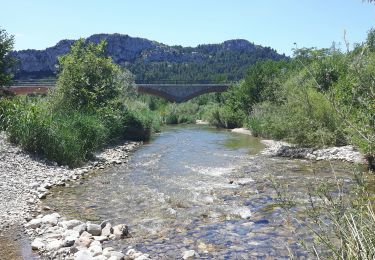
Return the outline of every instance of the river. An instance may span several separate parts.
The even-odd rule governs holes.
[[[52,189],[52,195],[43,203],[67,217],[96,222],[107,220],[114,224],[125,223],[129,225],[132,237],[109,245],[121,250],[132,246],[156,259],[178,259],[185,250],[194,249],[201,258],[230,259],[248,259],[252,257],[287,259],[292,255],[299,258],[308,258],[307,254],[298,244],[298,240],[304,237],[305,232],[302,228],[289,223],[278,204],[271,179],[277,180],[280,185],[287,188],[287,194],[297,200],[306,199],[307,187],[323,179],[333,180],[332,167],[336,170],[335,177],[350,182],[353,166],[345,163],[336,163],[331,165],[327,162],[317,162],[269,157],[259,153],[264,147],[258,138],[203,126],[188,126],[168,127],[150,141],[134,152],[127,164],[113,167],[90,176],[67,187]]]

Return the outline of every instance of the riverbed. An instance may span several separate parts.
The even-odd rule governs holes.
[[[264,147],[258,138],[250,136],[217,129],[206,126],[177,126],[166,128],[149,142],[134,152],[127,164],[114,166],[93,174],[67,187],[52,189],[52,194],[44,201],[44,205],[66,217],[100,223],[105,220],[109,220],[113,223],[128,223],[132,238],[106,244],[120,250],[125,250],[130,246],[150,255],[151,259],[173,259],[180,258],[182,253],[188,250],[194,250],[196,258],[232,259],[267,258],[287,259],[292,256],[302,259],[311,257],[297,242],[308,237],[303,227],[293,226],[288,220],[278,202],[275,190],[273,186],[274,180],[286,189],[289,196],[296,200],[305,200],[307,195],[307,188],[323,179],[327,182],[333,181],[337,178],[350,183],[355,165],[339,162],[316,162],[304,160],[292,160],[267,156],[260,153]]]

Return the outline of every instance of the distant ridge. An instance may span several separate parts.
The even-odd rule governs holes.
[[[244,76],[248,67],[258,61],[269,59],[276,60],[287,59],[286,55],[281,55],[271,48],[253,44],[246,40],[241,39],[229,40],[219,44],[202,44],[195,47],[170,46],[143,38],[133,37],[127,35],[117,34],[95,34],[87,38],[86,41],[91,42],[98,43],[102,40],[107,40],[107,52],[112,58],[115,63],[127,68],[134,73],[137,79],[145,81],[166,80],[209,80],[213,81],[232,80],[238,80]],[[56,76],[57,70],[57,57],[68,53],[75,40],[62,40],[54,46],[43,50],[34,50],[30,49],[12,52],[19,62],[14,72],[16,79],[23,79],[52,77]]]

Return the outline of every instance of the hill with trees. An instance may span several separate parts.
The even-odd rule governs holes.
[[[113,60],[117,64],[130,70],[135,76],[137,81],[141,81],[145,82],[152,81],[198,81],[202,82],[207,81],[214,82],[239,80],[244,77],[249,66],[261,60],[284,60],[288,58],[284,55],[278,54],[274,49],[254,44],[246,40],[239,39],[226,41],[220,44],[205,44],[194,47],[170,46],[154,41],[142,38],[131,37],[127,35],[117,34],[95,34],[84,40],[90,42],[97,44],[103,40],[107,41],[106,52]],[[68,53],[75,40],[62,40],[54,46],[43,50],[23,50],[13,52],[13,56],[18,60],[14,70],[15,79],[36,79],[50,77],[55,77],[58,71],[58,57]]]

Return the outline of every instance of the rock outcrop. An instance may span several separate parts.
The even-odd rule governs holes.
[[[226,41],[220,44],[206,44],[195,47],[170,46],[143,38],[131,37],[127,35],[119,34],[95,34],[85,39],[88,42],[98,43],[103,40],[107,41],[106,51],[112,58],[114,62],[128,68],[130,67],[137,76],[141,64],[165,62],[170,63],[191,63],[195,64],[208,63],[216,63],[221,62],[225,65],[236,60],[238,55],[244,55],[239,65],[245,69],[250,65],[261,59],[276,59],[274,60],[286,59],[285,55],[280,55],[273,49],[253,44],[246,40],[239,39]],[[16,79],[35,78],[41,78],[56,75],[57,69],[58,57],[69,52],[71,46],[76,40],[62,40],[52,47],[42,50],[23,50],[13,52],[13,56],[18,60],[14,73]],[[230,56],[234,59],[232,61],[226,58]],[[226,59],[222,62],[220,59]]]

